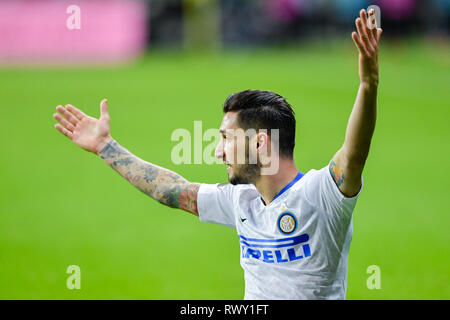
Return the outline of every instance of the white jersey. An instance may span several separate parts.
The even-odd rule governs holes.
[[[239,237],[240,245],[240,263],[244,270],[245,284],[245,299],[345,299],[346,289],[348,252],[352,236],[352,213],[359,193],[351,199],[342,195],[332,178],[328,166],[319,170],[311,170],[305,175],[299,173],[294,181],[285,187],[269,205],[264,204],[255,186],[250,184],[238,185],[217,185],[202,184],[199,189],[197,201],[200,221],[225,225],[236,229]]]

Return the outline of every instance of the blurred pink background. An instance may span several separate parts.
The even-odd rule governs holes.
[[[69,1],[47,0],[9,0],[0,2],[0,63],[28,62],[32,63],[97,62],[103,62],[107,63],[124,61],[136,56],[145,49],[147,33],[147,8],[141,1],[131,0],[87,0]],[[67,8],[71,5],[77,5],[80,9],[80,29],[68,29],[67,21],[75,21],[69,17],[74,13],[67,13]]]

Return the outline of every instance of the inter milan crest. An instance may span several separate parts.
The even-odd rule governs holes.
[[[277,223],[279,231],[284,234],[289,234],[295,231],[297,227],[297,221],[294,215],[290,212],[286,211],[286,212],[281,213],[279,217]]]

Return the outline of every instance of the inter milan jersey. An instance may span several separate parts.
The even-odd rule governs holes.
[[[238,185],[202,184],[199,189],[197,201],[200,221],[225,225],[236,229],[240,243],[240,263],[244,270],[245,284],[245,299],[345,299],[346,291],[347,265],[349,248],[352,237],[352,213],[359,194],[350,198],[342,195],[332,178],[329,170],[326,166],[320,170],[311,170],[304,175],[299,172],[296,178],[283,189],[270,204],[265,205],[255,186],[250,184]]]

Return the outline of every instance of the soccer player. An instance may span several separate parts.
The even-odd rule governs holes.
[[[281,96],[269,91],[248,90],[230,95],[225,102],[223,109],[224,115],[220,128],[222,138],[214,154],[227,165],[229,183],[210,185],[190,182],[173,172],[138,158],[114,140],[110,134],[110,119],[106,99],[100,103],[101,115],[99,119],[92,118],[73,106],[58,106],[54,118],[60,123],[55,125],[56,129],[82,148],[98,155],[111,167],[137,188],[162,204],[187,211],[199,217],[200,221],[225,225],[236,229],[240,239],[241,263],[245,276],[245,299],[345,299],[346,289],[348,252],[352,236],[352,213],[362,186],[362,171],[367,158],[376,120],[378,76],[378,45],[382,30],[376,27],[370,28],[367,20],[373,18],[373,9],[367,15],[365,10],[361,10],[360,17],[356,19],[357,32],[351,34],[359,53],[359,67],[360,85],[355,104],[350,116],[343,145],[337,152],[326,167],[303,174],[297,169],[293,156],[296,123],[293,110],[286,100]],[[247,140],[236,139],[238,130],[254,129],[254,134],[247,136]],[[268,165],[267,159],[277,163],[278,170],[270,174],[262,174]],[[241,164],[236,156],[240,152],[245,153],[245,162]],[[271,129],[277,129],[278,136],[275,140]],[[258,160],[250,163],[251,156]]]

